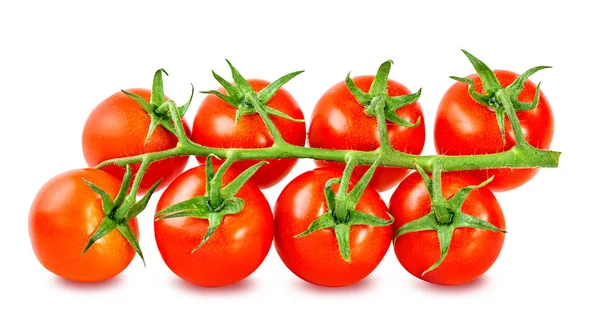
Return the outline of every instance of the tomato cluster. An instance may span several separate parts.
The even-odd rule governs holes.
[[[100,281],[114,276],[126,268],[135,255],[138,231],[135,215],[142,211],[133,194],[125,197],[131,179],[141,195],[167,186],[158,202],[154,227],[155,239],[164,262],[178,276],[196,285],[212,287],[232,284],[247,277],[260,266],[274,242],[275,249],[287,267],[299,277],[311,283],[326,286],[345,286],[363,279],[376,268],[394,241],[393,248],[400,264],[416,277],[438,284],[461,284],[477,278],[494,263],[503,245],[504,233],[455,224],[450,231],[451,240],[442,238],[443,233],[429,228],[415,228],[409,233],[399,233],[405,228],[427,219],[428,212],[436,214],[440,203],[432,197],[432,188],[440,188],[442,203],[460,194],[463,198],[455,211],[445,212],[447,217],[477,218],[480,226],[491,225],[500,231],[505,229],[503,213],[492,191],[510,190],[524,184],[535,175],[536,169],[494,169],[440,173],[442,180],[402,168],[379,167],[367,174],[368,165],[359,165],[347,182],[350,189],[359,184],[359,179],[369,174],[370,182],[352,205],[352,212],[378,219],[381,224],[349,224],[335,211],[326,191],[337,192],[339,181],[346,174],[341,163],[316,160],[318,167],[295,178],[284,188],[272,210],[261,190],[280,182],[296,164],[296,158],[273,158],[260,168],[257,160],[244,160],[223,164],[223,159],[214,159],[217,167],[228,166],[215,172],[206,157],[198,156],[199,166],[183,172],[189,156],[176,156],[151,163],[139,163],[128,169],[116,165],[70,171],[57,176],[45,184],[36,197],[30,211],[29,228],[33,249],[40,262],[50,271],[65,278],[78,281]],[[178,138],[173,131],[177,122],[191,142],[202,146],[220,148],[266,148],[274,145],[274,138],[260,114],[252,111],[252,98],[235,95],[246,86],[258,93],[271,85],[264,80],[240,80],[241,76],[233,67],[234,85],[215,75],[223,87],[207,95],[197,110],[191,129],[183,118],[187,107],[180,111],[181,118],[168,116],[170,100],[162,94],[162,80],[155,80],[155,90],[131,89],[111,95],[93,110],[84,126],[82,143],[85,160],[92,167],[106,160],[162,151],[178,147]],[[375,86],[378,76],[361,76],[336,84],[322,95],[313,112],[308,132],[299,105],[289,92],[279,87],[264,98],[264,106],[277,112],[269,116],[287,144],[330,149],[373,151],[381,146],[381,134],[376,117],[368,114],[368,104],[356,98],[356,92],[382,94],[387,100],[412,94],[402,83],[386,78],[384,86]],[[443,156],[496,153],[512,148],[516,142],[511,126],[506,119],[505,138],[500,132],[494,110],[473,100],[469,84],[457,82],[448,89],[438,108],[434,131],[436,151]],[[425,124],[419,103],[414,101],[404,106],[389,109],[394,116],[411,123],[404,126],[387,121],[386,126],[390,145],[394,150],[409,154],[421,154],[425,139]],[[535,108],[517,114],[527,141],[536,148],[549,149],[553,131],[552,110],[541,93]],[[536,86],[527,79],[518,101],[534,102]],[[494,71],[503,88],[517,80],[518,74],[506,71]],[[327,210],[331,210],[330,224],[304,234]],[[234,188],[222,184],[235,184],[242,171],[254,173],[250,180]],[[395,187],[388,206],[377,193]],[[474,74],[472,86],[477,93],[483,91],[480,77]],[[350,252],[347,259],[339,254],[345,246]],[[496,176],[489,185],[480,184],[491,176]],[[358,89],[350,91],[349,83]]]

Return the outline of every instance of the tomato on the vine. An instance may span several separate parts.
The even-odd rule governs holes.
[[[432,283],[447,285],[461,284],[474,280],[490,268],[497,258],[502,248],[505,236],[501,233],[486,230],[470,228],[456,228],[453,233],[448,254],[440,265],[432,271],[422,274],[440,258],[440,244],[436,231],[422,231],[409,233],[398,236],[394,245],[395,254],[402,265],[407,271],[416,277]],[[418,219],[431,212],[431,203],[430,196],[423,180],[418,172],[414,172],[403,180],[393,194],[390,201],[389,211],[395,219],[394,227],[395,231],[407,223]],[[500,229],[505,230],[505,222],[501,208],[492,192],[486,186],[471,191],[462,206],[461,212],[487,222]],[[465,172],[448,172],[441,175],[443,197],[447,199],[454,195],[457,191],[464,187],[478,184],[478,180]]]
[[[39,191],[31,207],[29,217],[29,233],[34,252],[41,264],[56,275],[75,281],[90,282],[101,281],[115,276],[127,267],[135,255],[135,251],[124,237],[116,229],[97,241],[83,254],[84,247],[103,219],[104,215],[100,196],[85,183],[83,178],[101,188],[113,199],[119,191],[121,183],[117,178],[103,171],[95,169],[79,169],[66,172],[56,176],[47,182]],[[133,217],[128,223],[136,238],[138,237],[138,223]]]
[[[300,238],[295,237],[303,232],[319,217],[327,210],[324,187],[328,180],[342,177],[343,170],[336,168],[319,168],[299,175],[284,188],[277,201],[274,209],[275,225],[275,246],[279,255],[287,267],[299,277],[314,284],[326,286],[345,286],[356,282],[364,278],[374,270],[383,258],[389,247],[393,233],[391,225],[378,227],[366,225],[353,225],[350,229],[350,241],[351,263],[345,261],[341,256],[335,232],[331,228],[319,230]],[[387,207],[375,189],[367,187],[356,206],[356,210],[388,220]],[[358,178],[354,176],[351,180],[351,186],[357,182]]]
[[[376,118],[365,115],[365,109],[350,92],[344,80],[330,88],[320,99],[314,109],[308,135],[308,140],[311,147],[331,149],[346,149],[368,151],[375,150],[380,146],[380,142]],[[425,130],[422,109],[417,101],[396,110],[397,115],[409,122],[416,122],[421,118],[421,123],[414,127],[405,127],[388,122],[387,127],[391,145],[394,149],[411,154],[420,154],[423,148],[425,139]],[[387,168],[381,167],[376,170],[370,185],[379,191],[387,190],[398,184],[411,170],[400,168]],[[400,96],[409,95],[410,91],[403,85],[393,80],[387,82],[389,96]],[[367,93],[373,82],[375,76],[360,76],[352,79],[358,88]],[[334,162],[316,161],[318,166],[326,166],[343,167],[343,164]],[[361,177],[369,166],[361,166],[356,168],[356,174]]]
[[[106,160],[165,150],[176,147],[178,140],[176,136],[161,126],[157,126],[147,141],[146,141],[151,121],[147,112],[143,110],[137,102],[121,92],[117,92],[98,104],[90,114],[84,127],[82,140],[83,152],[86,161],[89,166],[95,166]],[[150,164],[142,180],[138,194],[143,194],[155,183],[162,179],[159,189],[164,187],[184,170],[188,161],[188,156],[179,156],[158,161]],[[116,165],[111,165],[101,169],[121,179],[125,173],[125,169]],[[130,89],[126,91],[139,96],[150,102],[151,91],[146,89]],[[191,134],[187,122],[182,118],[183,127],[187,135]],[[134,174],[138,171],[140,163],[132,165]]]
[[[197,248],[208,230],[209,225],[208,221],[192,217],[175,217],[155,221],[154,226],[155,237],[160,254],[168,267],[179,277],[193,284],[208,287],[216,287],[232,284],[245,278],[255,271],[264,260],[271,246],[273,235],[273,217],[270,206],[260,189],[251,181],[247,181],[234,196],[244,200],[243,210],[237,214],[225,215],[221,224],[201,247]],[[174,180],[163,193],[157,205],[157,212],[178,203],[206,193],[206,165],[187,170]],[[228,168],[223,177],[223,181],[226,185],[240,174],[236,169]]]
[[[273,145],[273,138],[259,114],[244,115],[236,122],[236,109],[215,95],[210,94],[203,100],[194,119],[191,139],[198,144],[210,147],[227,148],[265,148]],[[269,159],[268,164],[258,170],[252,179],[260,188],[267,188],[282,180],[292,169],[297,162],[296,158],[284,158],[282,159]],[[301,146],[305,145],[306,131],[305,122],[297,122],[271,114],[270,117],[286,142],[295,145]],[[295,119],[303,120],[304,116],[298,104],[289,92],[280,87],[266,105],[279,111]],[[257,92],[269,85],[267,81],[255,79],[248,79],[250,86]],[[255,160],[236,161],[232,166],[242,171],[259,162]],[[205,157],[196,157],[202,165],[205,161]],[[225,89],[221,87],[218,91],[225,94]]]
[[[435,146],[438,154],[451,155],[486,154],[501,152],[509,149],[515,145],[515,136],[507,117],[505,120],[506,142],[504,142],[497,120],[495,112],[471,98],[468,91],[468,85],[458,81],[450,87],[441,100],[436,117],[434,132]],[[517,115],[526,140],[532,147],[549,150],[554,130],[554,123],[552,111],[549,102],[541,91],[538,105],[535,109],[517,111]],[[496,178],[487,186],[494,191],[504,191],[516,188],[524,184],[535,176],[539,169],[507,169],[495,169],[475,170],[470,172],[482,181],[492,176]],[[531,103],[535,97],[536,86],[532,81],[527,80],[522,91],[517,99],[522,102]],[[510,85],[519,75],[513,72],[502,70],[493,71],[503,87]],[[476,74],[467,77],[473,79],[475,92],[482,92],[483,88],[480,77]]]

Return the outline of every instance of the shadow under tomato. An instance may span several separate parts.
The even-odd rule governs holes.
[[[192,284],[180,278],[176,277],[171,277],[171,285],[175,288],[180,290],[186,292],[196,293],[206,295],[217,295],[240,294],[247,293],[251,292],[256,289],[256,285],[255,281],[251,278],[247,278],[234,284],[220,287],[204,287]]]
[[[80,291],[95,291],[107,289],[116,288],[121,285],[124,280],[121,276],[116,276],[103,281],[95,282],[81,282],[70,280],[57,276],[54,280],[57,285],[62,288],[75,290]]]
[[[435,284],[420,280],[416,281],[413,285],[416,289],[427,292],[438,294],[449,294],[447,295],[458,294],[471,293],[479,291],[484,289],[490,284],[490,280],[484,275],[470,282],[464,284],[451,286],[445,285],[441,285]]]
[[[330,287],[315,285],[311,283],[305,281],[299,278],[294,278],[294,287],[306,292],[325,295],[345,295],[358,294],[366,291],[375,287],[376,284],[373,278],[368,277],[348,286],[336,287]]]

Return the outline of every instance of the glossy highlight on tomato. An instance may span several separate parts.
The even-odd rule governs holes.
[[[466,283],[475,279],[489,269],[496,260],[503,246],[505,235],[501,233],[478,229],[468,228],[458,228],[454,231],[448,254],[440,266],[424,275],[421,275],[440,258],[440,245],[436,231],[426,231],[414,232],[401,235],[395,240],[394,249],[396,256],[404,268],[415,277],[432,283],[444,285],[454,285]],[[391,215],[395,218],[394,227],[394,232],[405,224],[420,218],[431,212],[431,204],[430,197],[422,178],[418,172],[414,172],[402,181],[391,197],[389,208]],[[463,204],[461,211],[467,214],[488,222],[500,229],[505,230],[505,221],[501,208],[492,192],[486,187],[482,187],[471,192]],[[464,187],[478,184],[477,179],[464,172],[450,172],[442,174],[442,191],[444,198],[449,199],[459,190]]]
[[[314,109],[308,135],[308,140],[311,147],[331,149],[347,149],[369,151],[377,149],[380,145],[379,136],[376,119],[365,114],[365,109],[349,91],[343,80],[330,88],[320,99]],[[418,102],[416,102],[398,109],[396,113],[402,118],[413,123],[421,118],[420,124],[411,128],[402,126],[388,122],[387,127],[391,145],[396,150],[411,154],[420,154],[424,146],[425,138],[425,127],[422,110]],[[398,184],[411,170],[400,168],[387,168],[379,167],[369,185],[381,192],[391,188]],[[411,93],[404,85],[392,80],[388,80],[388,92],[390,96],[398,96],[407,95]],[[370,88],[375,76],[359,76],[352,79],[359,89],[367,92]],[[324,166],[343,167],[343,163],[316,161],[317,165]],[[358,166],[355,172],[360,178],[366,171],[369,166]]]
[[[365,225],[353,225],[350,231],[350,243],[351,263],[344,261],[340,254],[339,247],[333,229],[322,229],[300,238],[293,237],[307,230],[310,224],[327,210],[323,189],[329,179],[342,177],[343,170],[336,168],[319,168],[300,175],[290,182],[281,193],[275,205],[274,213],[275,219],[275,247],[280,257],[288,268],[300,278],[316,285],[329,286],[344,286],[352,284],[364,278],[376,268],[389,248],[392,236],[392,226],[376,227]],[[388,220],[387,207],[379,195],[373,188],[367,187],[355,209]],[[354,176],[351,180],[351,186],[359,180]],[[337,191],[336,185],[333,191]]]
[[[117,92],[97,105],[90,114],[85,124],[82,139],[83,154],[88,165],[92,167],[97,165],[106,160],[166,150],[176,147],[178,141],[176,136],[160,125],[156,128],[146,144],[146,139],[150,125],[150,117],[140,106],[137,102],[121,92]],[[188,161],[188,156],[178,156],[151,163],[144,176],[137,194],[143,194],[155,183],[162,179],[158,189],[163,188],[167,185],[185,169]],[[115,165],[111,165],[101,169],[121,179],[125,172],[124,168]],[[146,89],[127,89],[128,92],[138,95],[149,102],[151,91]],[[186,134],[190,135],[190,130],[186,121],[182,119],[183,126]],[[140,164],[131,164],[134,174],[139,170]]]
[[[468,93],[468,87],[465,83],[457,82],[451,86],[441,100],[436,117],[434,131],[435,146],[438,154],[453,155],[487,154],[501,152],[512,148],[515,144],[515,136],[507,117],[505,120],[506,143],[504,143],[497,121],[495,111],[473,100]],[[526,111],[518,111],[517,115],[526,140],[532,147],[549,150],[554,130],[554,120],[550,105],[544,94],[540,92],[539,102],[536,108]],[[483,181],[494,175],[494,180],[487,186],[494,191],[505,191],[514,189],[524,184],[535,176],[539,170],[535,168],[519,169],[493,169],[477,170],[470,172]],[[534,98],[536,86],[532,81],[528,80],[518,98],[521,102],[531,103]],[[502,70],[493,71],[503,87],[510,85],[519,75],[513,72]],[[477,92],[483,92],[482,80],[476,75],[471,75]]]
[[[29,215],[29,234],[33,250],[37,258],[45,268],[57,275],[70,280],[85,282],[95,282],[109,279],[124,270],[135,256],[135,251],[124,237],[116,229],[98,240],[82,255],[84,248],[104,217],[101,198],[82,179],[89,181],[102,189],[113,199],[118,193],[121,183],[117,178],[103,171],[95,169],[77,169],[60,174],[48,181],[39,191],[31,207]],[[137,221],[135,217],[128,222],[137,239],[139,234]]]
[[[226,148],[263,148],[270,147],[273,143],[273,139],[265,124],[259,114],[243,115],[236,124],[235,119],[237,110],[213,94],[206,96],[199,108],[195,117],[191,139],[198,144],[211,147]],[[285,158],[281,159],[268,159],[269,164],[262,166],[251,179],[262,189],[272,186],[287,176],[297,162],[296,158]],[[306,137],[306,127],[304,122],[296,122],[270,114],[270,117],[286,142],[295,145],[304,146]],[[301,109],[290,93],[281,87],[265,105],[275,109],[296,119],[304,119]],[[254,90],[258,92],[268,85],[267,81],[255,79],[249,79],[248,81]],[[254,160],[237,161],[232,166],[242,171],[260,161]],[[205,157],[196,157],[202,165],[205,161]],[[224,88],[219,88],[218,92],[225,93]]]
[[[189,217],[170,218],[155,221],[154,226],[155,239],[161,255],[167,266],[179,277],[193,284],[206,287],[217,287],[232,284],[245,278],[257,269],[268,253],[273,239],[273,216],[268,202],[258,187],[249,180],[235,196],[243,199],[245,204],[243,210],[236,214],[225,216],[222,223],[202,246],[192,253],[202,240],[208,229],[208,220]],[[164,192],[158,202],[156,212],[183,201],[205,194],[206,186],[205,165],[186,171],[174,180]],[[240,174],[237,170],[230,168],[223,175],[224,186]]]

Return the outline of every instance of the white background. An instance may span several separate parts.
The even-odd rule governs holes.
[[[436,4],[368,1],[352,2],[217,2],[130,2],[104,1],[95,3],[54,1],[4,1],[0,6],[1,183],[0,296],[2,303],[0,327],[31,325],[71,327],[136,324],[226,326],[238,325],[297,326],[332,324],[336,327],[357,326],[504,326],[509,323],[572,326],[597,326],[599,230],[597,156],[599,108],[597,99],[600,52],[597,47],[599,26],[596,10],[582,1],[557,2],[497,1],[487,6],[482,2],[447,1]],[[227,77],[226,57],[246,76],[271,80],[297,69],[307,70],[287,85],[307,116],[322,93],[352,70],[353,74],[373,74],[382,60],[395,60],[390,77],[403,83],[414,91],[423,86],[421,101],[427,129],[426,153],[433,153],[432,124],[438,102],[452,82],[448,75],[466,75],[474,72],[460,49],[465,48],[493,67],[522,72],[535,65],[551,65],[555,68],[535,74],[554,110],[556,121],[553,149],[563,151],[560,168],[543,170],[533,181],[518,190],[497,195],[505,213],[509,233],[498,261],[480,280],[462,287],[439,287],[417,280],[404,271],[391,251],[368,279],[348,288],[328,289],[311,286],[289,273],[273,249],[262,266],[247,281],[221,289],[201,289],[180,281],[162,262],[154,242],[151,215],[157,196],[140,219],[141,243],[147,258],[147,269],[137,257],[120,276],[104,283],[85,285],[64,281],[47,272],[36,260],[28,242],[27,219],[30,204],[41,184],[60,172],[84,166],[80,142],[82,128],[89,112],[99,101],[122,88],[150,87],[153,72],[162,66],[171,74],[165,81],[167,94],[180,103],[186,102],[192,81],[198,90],[215,88],[210,72],[211,68]],[[307,159],[298,165],[286,181],[314,166]],[[266,191],[272,205],[285,183]],[[202,97],[197,94],[187,119],[191,120]]]

